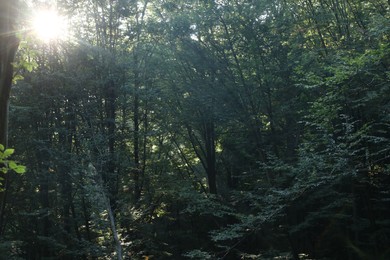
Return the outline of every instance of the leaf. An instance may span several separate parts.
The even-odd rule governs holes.
[[[13,169],[16,173],[21,174],[25,173],[26,171],[26,167],[22,165],[19,165],[17,168]]]
[[[15,150],[13,149],[6,149],[4,152],[4,158],[6,158],[13,154]]]
[[[18,167],[19,166],[15,163],[17,162],[11,161],[9,161],[8,165],[11,170],[12,168],[12,170]]]
[[[4,145],[0,144],[0,150],[1,152],[4,151],[5,148]]]
[[[13,80],[13,84],[16,84],[16,82],[24,79],[24,77],[22,75],[18,74],[14,76],[12,82]]]
[[[16,172],[16,173],[21,174],[22,174],[26,172],[26,167],[22,165],[18,165],[16,162],[12,161],[10,161],[9,164],[9,168]]]

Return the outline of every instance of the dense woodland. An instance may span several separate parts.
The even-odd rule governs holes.
[[[3,165],[0,219],[0,259],[390,259],[390,1],[383,0],[59,0],[56,5],[60,12],[70,18],[72,34],[67,40],[42,42],[26,32],[19,34],[20,42],[14,65],[14,79],[10,100],[8,150],[0,146],[0,159]],[[20,3],[19,10],[28,14],[43,4],[36,1],[33,5]],[[22,29],[26,22],[21,14],[17,25]]]

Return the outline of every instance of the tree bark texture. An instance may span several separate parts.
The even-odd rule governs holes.
[[[9,98],[13,75],[13,67],[12,63],[19,44],[19,41],[15,34],[16,24],[16,18],[18,2],[17,0],[1,0],[0,3],[0,143],[7,147],[8,143],[8,120]],[[6,197],[6,189],[4,191],[0,191],[0,237],[3,232]],[[7,184],[7,175],[3,175],[2,187],[6,188],[5,184]]]
[[[17,1],[13,0],[2,0],[0,3],[0,142],[5,146],[7,143],[8,109],[10,90],[12,82],[13,72],[13,68],[12,64],[19,44],[19,41],[15,34],[15,21]]]

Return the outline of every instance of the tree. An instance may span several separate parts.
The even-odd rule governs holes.
[[[13,67],[12,63],[14,59],[19,43],[19,41],[16,35],[16,22],[18,1],[7,1],[9,0],[0,2],[0,37],[0,103],[1,107],[0,112],[0,143],[6,146],[7,144],[8,128],[8,115],[9,99],[13,75]]]
[[[13,76],[13,63],[17,49],[18,49],[19,41],[16,35],[17,29],[17,25],[16,27],[17,19],[18,1],[5,0],[0,2],[0,143],[6,147],[8,144],[8,122],[9,100]],[[0,191],[0,235],[3,233],[3,223],[6,200],[6,194],[8,179],[7,175],[0,173],[2,175],[2,179],[0,182],[0,187],[5,185],[5,190]]]
[[[23,78],[13,87],[9,137],[29,171],[23,176],[14,180],[8,191],[7,212],[14,217],[7,219],[0,245],[0,250],[9,258],[17,256],[28,259],[48,258],[145,258],[236,259],[288,258],[297,259],[341,258],[346,259],[366,258],[387,259],[389,239],[389,143],[389,7],[386,0],[355,1],[341,0],[228,1],[154,0],[85,1],[59,1],[59,5],[74,16],[75,34],[71,42],[42,45],[32,41],[28,43],[34,55],[25,57],[39,65],[31,70],[20,69]],[[0,148],[0,157],[13,151]],[[5,163],[11,165],[7,156]]]

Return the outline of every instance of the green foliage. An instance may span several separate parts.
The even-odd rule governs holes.
[[[21,241],[6,241],[0,240],[0,251],[2,258],[4,258],[12,260],[21,260],[25,258],[19,257],[21,253],[22,250],[21,250],[23,242]]]
[[[24,174],[26,171],[26,167],[13,160],[10,160],[11,155],[13,155],[15,150],[10,148],[5,149],[5,148],[1,143],[0,146],[0,171],[2,174],[6,174],[10,171],[12,171],[18,174]],[[0,191],[4,190],[3,189],[0,185]],[[0,180],[4,180],[3,179],[0,175]]]
[[[212,255],[211,255],[207,252],[205,252],[197,249],[188,252],[182,255],[185,257],[191,259],[213,259]]]
[[[27,38],[20,41],[17,56],[17,58],[13,65],[15,71],[13,79],[13,84],[15,84],[19,81],[23,80],[26,73],[24,72],[31,72],[38,67],[38,63],[36,62],[35,58],[37,54],[28,44],[28,42],[32,40],[32,39],[27,36],[24,36]]]
[[[206,197],[204,194],[198,194],[198,192],[192,191],[183,191],[179,193],[179,199],[188,206],[183,209],[182,213],[186,214],[195,215],[201,215],[199,216],[205,215],[212,216],[217,218],[221,218],[234,215],[232,209],[227,205],[225,205],[217,198],[211,195]]]
[[[2,249],[22,258],[115,258],[116,252],[107,204],[111,206],[125,259],[268,259],[283,258],[306,259],[387,259],[389,239],[389,154],[390,150],[389,31],[388,3],[383,0],[366,2],[309,0],[302,3],[295,1],[113,1],[104,0],[58,4],[72,16],[77,41],[41,46],[32,39],[22,43],[16,66],[18,78],[13,90],[10,111],[10,140],[29,171],[13,180],[8,190]],[[1,171],[21,173],[26,169],[12,160],[13,149],[0,148]]]

